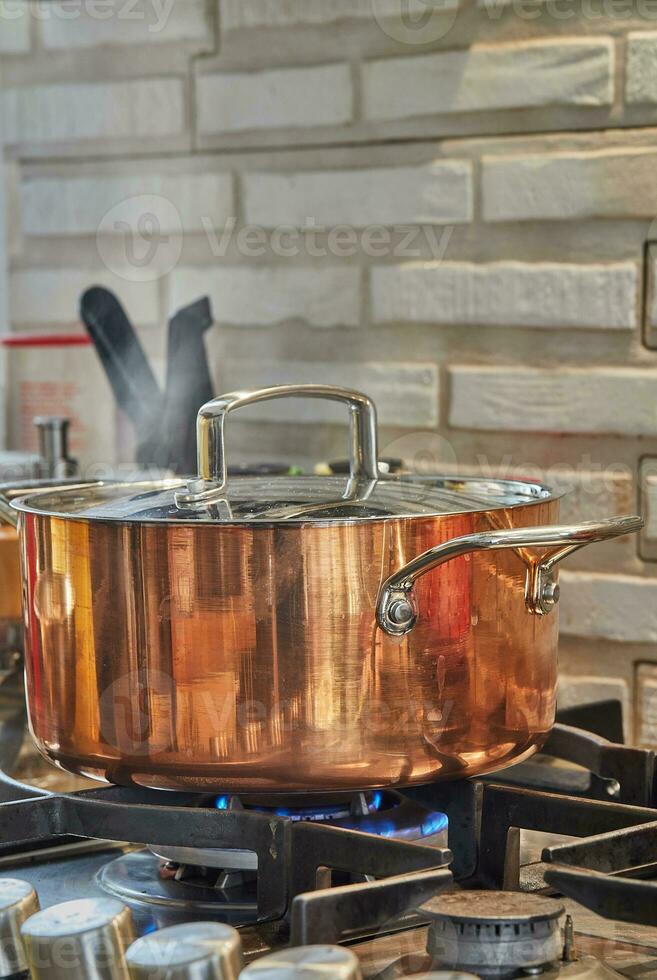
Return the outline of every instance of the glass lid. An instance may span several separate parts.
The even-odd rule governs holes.
[[[517,507],[550,499],[552,493],[543,486],[517,481],[485,481],[467,478],[439,477],[402,477],[382,478],[369,484],[354,485],[348,478],[327,476],[239,477],[231,479],[224,496],[201,508],[182,505],[176,501],[177,492],[185,488],[184,481],[162,481],[138,484],[102,484],[34,493],[11,502],[18,510],[88,520],[146,523],[261,523],[356,522],[389,518],[438,516]]]
[[[370,399],[361,393],[333,386],[315,385],[289,385],[251,391],[237,391],[215,399],[200,408],[197,425],[198,477],[188,481],[156,481],[138,484],[93,484],[54,488],[30,493],[10,503],[17,510],[78,519],[135,523],[307,523],[354,522],[406,517],[427,517],[517,507],[552,498],[550,490],[533,483],[433,476],[382,476],[378,468],[376,410]],[[350,422],[350,476],[239,476],[228,479],[224,439],[227,414],[245,405],[282,397],[309,397],[341,401],[348,406]]]

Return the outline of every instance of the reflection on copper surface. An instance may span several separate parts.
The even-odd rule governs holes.
[[[524,606],[525,563],[512,551],[478,553],[458,558],[424,576],[415,587],[421,616],[415,629],[403,638],[388,637],[376,626],[375,605],[380,583],[400,565],[440,541],[492,527],[554,523],[559,505],[552,501],[507,511],[334,526],[277,527],[117,525],[22,514],[24,578],[27,591],[28,691],[32,730],[42,751],[66,769],[102,778],[157,787],[239,792],[310,791],[409,784],[476,773],[506,765],[538,746],[552,725],[555,706],[557,616],[530,616]]]

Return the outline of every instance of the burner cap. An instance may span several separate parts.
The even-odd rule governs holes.
[[[437,896],[423,906],[422,911],[430,920],[428,949],[437,965],[453,967],[488,977],[510,976],[524,969],[541,967],[560,958],[562,945],[559,921],[565,910],[558,901],[533,894],[472,890]]]
[[[423,910],[431,914],[432,918],[445,918],[463,923],[494,924],[528,923],[546,920],[558,919],[565,911],[563,905],[553,899],[529,893],[504,891],[465,890],[437,896],[423,906]]]

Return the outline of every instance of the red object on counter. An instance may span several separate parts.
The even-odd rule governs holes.
[[[42,347],[85,346],[91,345],[91,340],[88,335],[80,334],[15,334],[0,336],[0,345],[7,347],[29,347],[38,346]]]

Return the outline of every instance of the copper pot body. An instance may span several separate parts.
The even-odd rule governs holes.
[[[328,791],[411,785],[439,779],[472,776],[513,763],[535,752],[554,721],[558,617],[531,615],[525,605],[526,562],[514,551],[477,552],[452,560],[421,577],[416,592],[420,613],[416,628],[406,637],[389,637],[376,625],[375,606],[381,582],[404,563],[438,543],[475,531],[555,523],[559,501],[550,500],[509,509],[435,517],[303,526],[122,524],[22,513],[20,519],[27,653],[27,690],[31,730],[42,754],[64,769],[111,782],[161,788],[257,794]]]

